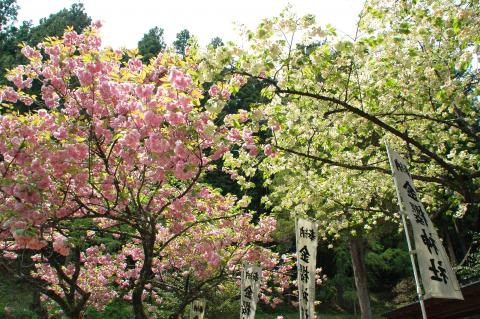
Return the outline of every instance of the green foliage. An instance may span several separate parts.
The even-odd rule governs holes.
[[[374,287],[374,290],[379,290],[391,288],[401,278],[411,274],[410,260],[408,251],[405,247],[399,248],[387,248],[387,249],[379,244],[371,251],[367,252],[365,259],[365,263],[368,270],[368,278],[370,282],[370,287]]]
[[[214,37],[211,41],[209,45],[210,46],[215,49],[224,45],[224,43],[220,37]]]
[[[1,32],[0,33],[0,52],[3,52],[0,56],[0,85],[8,83],[5,78],[6,70],[12,68],[20,62],[24,61],[24,59],[20,52],[19,45],[22,42],[27,41],[30,32],[31,24],[30,22],[23,22],[19,27],[11,26]]]
[[[208,302],[206,309],[206,318],[217,318],[234,319],[238,318],[238,315],[240,307],[239,288],[237,284],[236,280],[227,281],[220,286],[218,290],[214,291],[209,297]]]
[[[348,310],[356,298],[354,279],[350,253],[348,243],[347,241],[342,240],[336,248],[334,254],[334,273],[330,275],[325,285],[320,291],[323,295],[322,301],[325,303],[335,305]]]
[[[289,310],[281,310],[277,311],[274,313],[265,313],[260,311],[256,316],[256,319],[275,319],[280,315],[284,315],[282,316],[286,319],[297,319],[299,316],[298,310],[293,309]],[[352,316],[354,315],[344,313],[318,313],[321,319],[352,319],[357,317]]]
[[[29,38],[27,42],[30,44],[36,44],[43,40],[46,37],[59,36],[63,35],[66,28],[70,26],[78,33],[81,33],[83,29],[91,24],[92,20],[87,14],[82,3],[75,3],[68,9],[63,9],[56,13],[52,14],[47,18],[42,18],[37,26],[31,28]]]
[[[138,43],[138,48],[144,62],[148,62],[152,58],[157,56],[159,52],[163,51],[166,47],[166,44],[164,40],[164,30],[158,27],[154,27],[147,32]]]
[[[226,173],[221,170],[221,163],[222,162],[218,161],[218,169],[212,171],[206,172],[204,176],[202,176],[202,181],[210,185],[215,188],[221,189],[222,194],[233,194],[241,198],[242,192],[240,188],[237,183],[233,182],[230,177]]]
[[[255,106],[267,116],[246,125],[259,136],[263,130],[271,132],[270,144],[277,156],[255,157],[240,154],[237,158],[229,158],[226,164],[240,174],[255,166],[261,169],[270,192],[264,201],[272,206],[275,214],[291,213],[293,217],[300,215],[315,216],[319,224],[319,236],[325,241],[335,241],[340,244],[342,239],[361,233],[371,236],[396,228],[399,218],[394,189],[384,145],[386,140],[407,159],[422,201],[433,216],[455,216],[465,229],[479,230],[480,177],[479,100],[479,70],[478,66],[480,9],[478,1],[460,1],[455,3],[445,0],[400,1],[370,0],[360,16],[358,35],[349,39],[337,34],[333,28],[321,26],[309,17],[302,19],[287,9],[277,17],[266,19],[255,29],[244,31],[249,40],[248,49],[232,48],[233,55],[231,64],[236,66],[239,74],[248,74],[268,85],[264,92],[270,102]],[[370,282],[377,290],[391,288],[398,280],[409,275],[409,259],[405,248],[394,244],[370,243],[371,251],[367,253],[367,267],[370,272]],[[329,280],[332,294],[347,299],[352,297],[351,274],[338,270]],[[459,245],[456,237],[448,243]]]
[[[249,176],[248,181],[256,185],[248,190],[242,190],[236,182],[231,179],[228,175],[221,170],[222,166],[221,161],[218,161],[218,170],[207,172],[205,176],[205,181],[214,187],[221,189],[223,194],[229,193],[237,195],[240,199],[243,195],[249,195],[252,199],[248,208],[259,214],[266,211],[261,199],[267,194],[267,188],[263,186],[264,182],[263,177],[258,171],[254,176]],[[233,95],[224,107],[218,119],[222,122],[226,115],[235,114],[241,109],[251,111],[257,103],[264,103],[269,100],[261,95],[261,91],[265,86],[265,84],[255,79],[249,79],[245,85],[241,87],[239,91]]]
[[[233,114],[237,113],[239,109],[243,109],[249,111],[253,110],[257,104],[267,103],[271,100],[261,95],[262,90],[268,86],[257,79],[253,78],[249,78],[246,84],[240,88],[240,89],[227,103],[222,111],[223,112],[221,118],[227,114]]]
[[[19,64],[26,63],[25,58],[21,55],[19,45],[24,42],[33,46],[48,36],[58,36],[62,35],[65,29],[70,26],[79,34],[85,27],[91,24],[91,19],[86,13],[83,4],[79,3],[75,3],[68,9],[64,9],[56,13],[52,14],[47,18],[42,18],[39,24],[35,26],[29,21],[24,21],[18,27],[14,26],[10,26],[4,30],[0,32],[0,64],[0,85],[8,83],[5,78],[6,70],[10,69]]]
[[[468,282],[480,279],[480,233],[474,233],[473,236],[472,243],[469,254],[466,257],[462,265],[457,268],[457,273],[464,282]]]
[[[185,55],[185,49],[187,48],[189,39],[191,38],[191,34],[190,33],[187,29],[183,29],[183,30],[178,33],[177,32],[176,39],[173,43],[173,45],[177,53],[181,55]]]
[[[116,300],[106,306],[106,307],[103,311],[99,311],[93,308],[88,308],[84,315],[84,318],[87,319],[128,319],[132,318],[133,313],[131,304],[125,301],[120,300]]]
[[[404,278],[398,282],[395,286],[392,291],[394,296],[393,300],[393,304],[398,306],[408,304],[416,301],[417,299],[415,282],[414,282],[413,278]]]
[[[269,126],[255,122],[248,127],[256,132],[276,126],[278,130],[269,142],[281,153],[277,158],[247,162],[240,170],[256,165],[264,171],[272,191],[268,199],[275,211],[288,210],[297,215],[315,212],[322,237],[333,239],[352,235],[361,227],[366,234],[398,221],[396,200],[383,141],[387,141],[408,159],[424,204],[430,212],[471,216],[466,227],[479,228],[479,147],[478,69],[473,64],[478,59],[479,37],[475,27],[479,23],[480,7],[476,1],[460,1],[459,5],[446,1],[419,1],[415,3],[372,0],[360,17],[358,36],[351,39],[338,36],[333,28],[320,26],[310,16],[299,18],[287,8],[279,17],[264,20],[257,29],[244,32],[250,39],[249,49],[235,55],[232,60],[241,74],[250,74],[270,86],[264,92],[273,99],[258,107],[267,115]]]
[[[295,225],[291,221],[289,214],[285,212],[276,215],[277,220],[277,229],[274,233],[274,237],[277,247],[278,252],[291,252],[295,251]]]
[[[10,24],[11,23],[15,21],[17,16],[19,7],[16,2],[16,0],[0,0],[0,31]]]
[[[30,308],[32,300],[31,288],[27,285],[9,276],[4,269],[0,268],[0,318],[11,319],[35,319],[37,318]]]

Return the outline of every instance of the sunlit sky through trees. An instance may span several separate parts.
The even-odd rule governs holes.
[[[334,26],[341,32],[351,35],[355,34],[355,25],[358,19],[358,15],[363,6],[363,0],[300,0],[296,1],[278,0],[249,0],[237,1],[203,0],[164,1],[140,0],[131,1],[121,0],[114,1],[110,0],[57,0],[53,1],[41,0],[17,0],[21,8],[19,12],[18,21],[31,20],[36,25],[41,17],[45,17],[62,9],[70,7],[74,2],[80,2],[84,4],[86,11],[93,19],[102,21],[103,25],[102,33],[105,46],[134,48],[144,34],[151,28],[157,26],[163,28],[166,42],[171,44],[180,30],[187,29],[198,38],[202,45],[208,44],[216,35],[226,41],[230,40],[240,41],[234,23],[240,23],[252,27],[259,23],[262,18],[269,17],[276,15],[290,3],[298,14],[313,13],[322,25],[330,24]]]

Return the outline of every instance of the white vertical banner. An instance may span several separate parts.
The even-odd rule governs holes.
[[[420,198],[414,187],[412,178],[405,161],[399,154],[392,150],[387,146],[387,150],[402,213],[406,214],[412,227],[413,234],[418,265],[424,291],[424,299],[433,298],[463,299],[463,297],[456,277],[442,243],[433,224],[421,203]]]
[[[205,310],[206,304],[206,300],[204,299],[197,299],[192,302],[190,308],[190,319],[203,319],[204,317]]]
[[[296,221],[296,240],[297,262],[297,268],[298,276],[297,280],[299,297],[299,303],[300,319],[315,319],[315,314],[314,304],[315,300],[315,285],[316,263],[317,242],[318,234],[317,224],[314,222],[306,219],[298,218]]]
[[[258,300],[258,296],[260,291],[260,286],[262,275],[262,271],[261,267],[248,264],[244,263],[241,275],[241,293],[240,316],[241,319],[254,319]]]

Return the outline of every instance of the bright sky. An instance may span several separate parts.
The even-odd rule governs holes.
[[[83,2],[87,13],[95,20],[100,20],[103,24],[102,32],[103,44],[114,47],[135,47],[144,34],[151,28],[157,26],[165,30],[164,36],[167,44],[171,44],[180,30],[187,29],[198,38],[202,45],[208,44],[213,37],[218,36],[225,41],[231,40],[238,41],[237,33],[234,28],[234,21],[252,27],[258,24],[262,18],[271,17],[278,14],[289,2],[298,14],[313,13],[322,25],[329,24],[334,26],[340,31],[353,35],[355,31],[355,25],[363,5],[364,0],[243,0],[239,1],[215,0],[114,0],[16,0],[20,7],[18,21],[32,20],[35,25],[41,17],[45,17],[77,2]]]

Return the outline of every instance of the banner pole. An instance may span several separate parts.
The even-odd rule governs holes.
[[[404,230],[408,248],[413,270],[416,287],[418,297],[423,319],[427,319],[427,317],[421,288],[417,269],[414,256],[416,253],[412,248],[411,242],[408,229],[406,220],[405,213],[401,208],[401,198],[397,186],[396,189],[397,199],[401,210],[400,211],[401,216]],[[391,162],[390,149],[387,142],[385,143],[390,164],[392,173],[393,175],[394,170],[392,160]]]
[[[297,287],[299,302],[299,308],[298,306],[299,312],[299,318],[301,319],[302,317],[302,308],[300,302],[300,296],[301,292],[300,289],[300,273],[298,253],[297,254],[298,248],[298,216],[295,216],[295,250],[296,258],[297,278]]]
[[[416,252],[412,250],[411,242],[408,230],[406,221],[405,214],[402,210],[401,215],[408,248],[411,261],[414,275],[417,293],[421,309],[423,319],[427,319],[427,317],[424,302],[422,293],[420,285],[418,273],[415,261],[414,255],[416,255]]]

